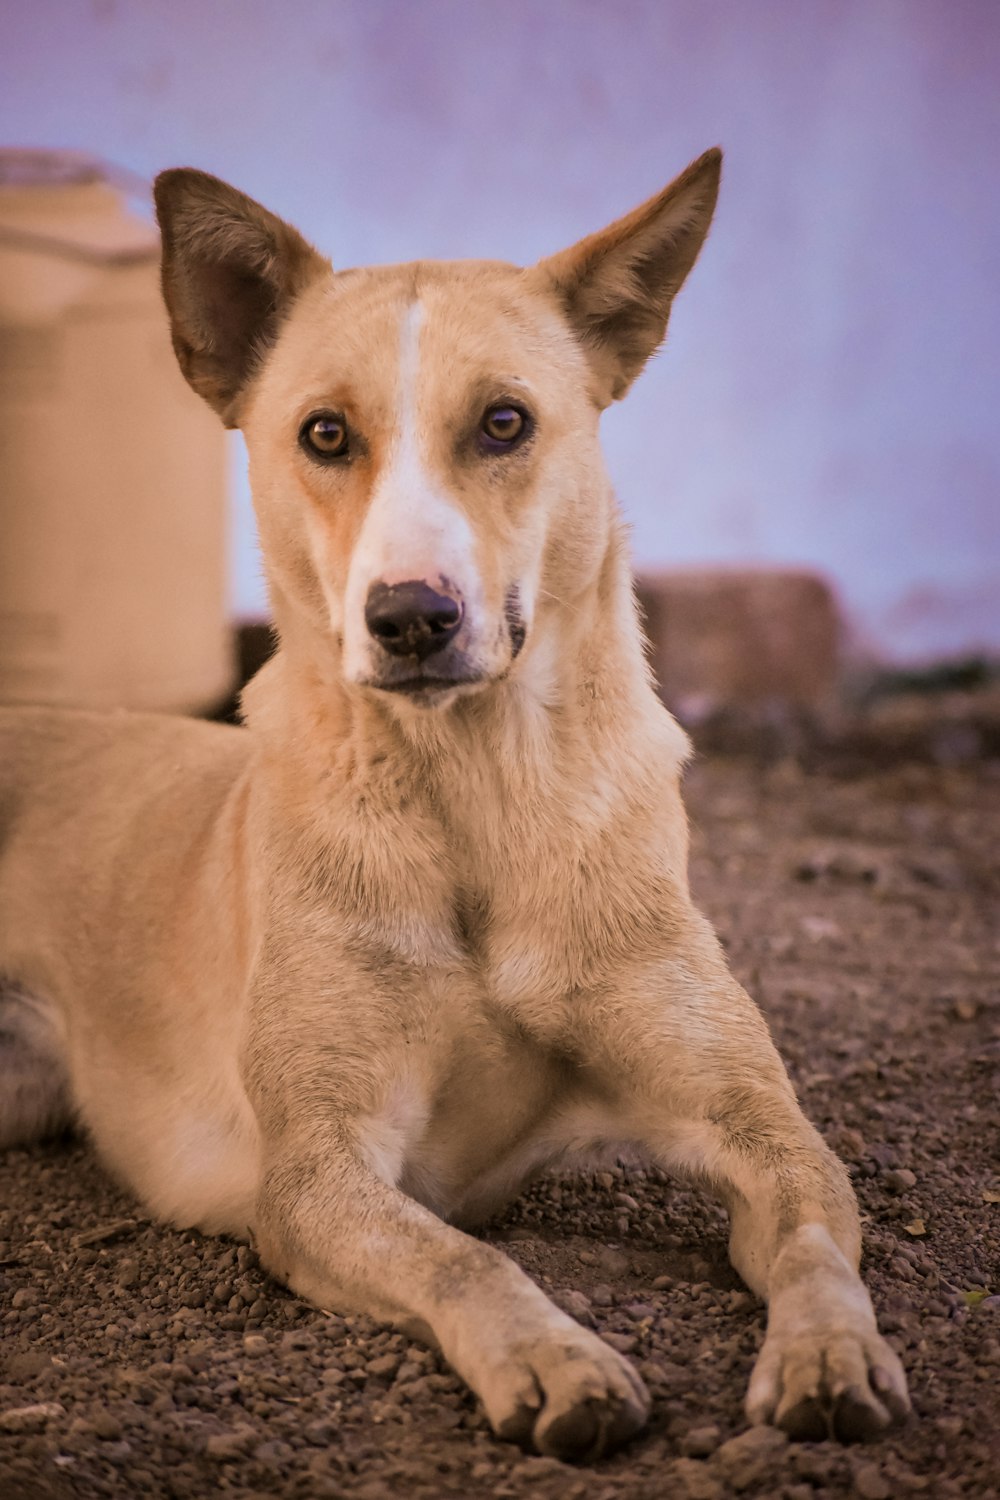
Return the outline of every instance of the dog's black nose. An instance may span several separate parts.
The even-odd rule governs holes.
[[[414,656],[421,661],[446,647],[460,629],[464,611],[461,598],[436,591],[424,582],[416,580],[390,585],[379,582],[370,586],[365,609],[365,620],[370,633],[387,652],[398,656]]]

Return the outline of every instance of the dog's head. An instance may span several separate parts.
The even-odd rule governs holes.
[[[664,336],[673,297],[693,264],[711,223],[722,157],[715,149],[700,157],[664,191],[603,231],[529,269],[493,262],[428,262],[336,272],[296,231],[235,189],[201,172],[183,168],[160,175],[155,194],[163,241],[163,284],[177,356],[187,379],[229,425],[244,429],[273,607],[283,629],[302,623],[326,642],[344,683],[411,703],[440,706],[523,667],[537,647],[545,615],[574,605],[597,578],[609,541],[614,512],[596,438],[599,412],[624,392]]]

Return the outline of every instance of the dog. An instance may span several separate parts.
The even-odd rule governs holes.
[[[625,392],[663,339],[672,302],[696,259],[714,214],[722,153],[709,150],[655,197],[603,230],[528,269],[497,262],[425,262],[336,272],[293,228],[229,185],[191,168],[157,178],[163,289],[181,371],[227,426],[243,429],[279,649],[244,691],[242,727],[142,715],[23,709],[2,712],[0,971],[4,974],[0,1144],[22,1142],[79,1121],[112,1171],[162,1220],[253,1240],[265,1266],[299,1295],[327,1309],[363,1311],[439,1348],[481,1400],[496,1434],[562,1459],[595,1459],[641,1428],[650,1400],[631,1363],[556,1307],[504,1254],[464,1232],[504,1206],[533,1176],[630,1150],[712,1187],[730,1211],[732,1264],[769,1307],[766,1337],[748,1389],[746,1414],[802,1438],[868,1438],[907,1413],[906,1381],[857,1272],[862,1238],[848,1174],[803,1116],[759,1011],[730,975],[714,933],[690,900],[680,776],[690,745],[651,686],[621,523],[598,446],[598,415]]]

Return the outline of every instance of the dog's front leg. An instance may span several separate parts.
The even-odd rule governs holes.
[[[365,1312],[435,1346],[478,1395],[497,1434],[561,1458],[591,1459],[621,1443],[644,1423],[650,1402],[640,1378],[625,1359],[554,1305],[503,1253],[453,1228],[394,1185],[403,1156],[372,1148],[371,1121],[421,1027],[418,997],[397,1015],[398,999],[374,995],[372,976],[341,972],[336,997],[307,974],[293,1000],[287,1000],[289,982],[305,966],[300,955],[285,952],[279,988],[273,971],[261,977],[261,993],[252,1010],[243,1059],[244,1080],[261,1135],[260,1186],[252,1234],[266,1268],[303,1296],[326,1309]],[[350,1003],[351,990],[366,997],[363,1006]]]
[[[308,1135],[293,1131],[272,1146],[260,1196],[255,1236],[264,1265],[301,1295],[325,1308],[362,1311],[436,1346],[481,1399],[495,1432],[546,1454],[569,1459],[593,1458],[624,1441],[645,1422],[649,1401],[641,1380],[622,1357],[562,1312],[505,1255],[451,1227],[369,1170],[349,1143],[350,1129],[314,1127]]]
[[[905,1379],[898,1357],[879,1334],[870,1297],[858,1274],[861,1238],[857,1204],[846,1171],[802,1113],[758,1009],[728,973],[712,934],[695,922],[688,952],[647,969],[640,989],[602,1019],[634,1100],[633,1132],[662,1164],[708,1182],[727,1205],[731,1220],[730,1254],[734,1265],[748,1285],[768,1303],[767,1334],[747,1393],[747,1414],[754,1423],[772,1421],[798,1438],[871,1438],[909,1410]]]

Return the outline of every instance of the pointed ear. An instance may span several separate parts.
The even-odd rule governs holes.
[[[230,427],[238,425],[239,398],[266,348],[273,342],[295,295],[327,264],[295,230],[253,200],[211,175],[182,167],[159,174],[153,191],[162,238],[162,289],[170,319],[174,349],[184,376]]]
[[[672,301],[696,259],[711,222],[719,186],[722,152],[716,147],[704,153],[659,194],[597,234],[589,236],[566,251],[542,261],[539,267],[551,280],[574,329],[586,349],[597,379],[601,405],[621,397],[664,337]]]

